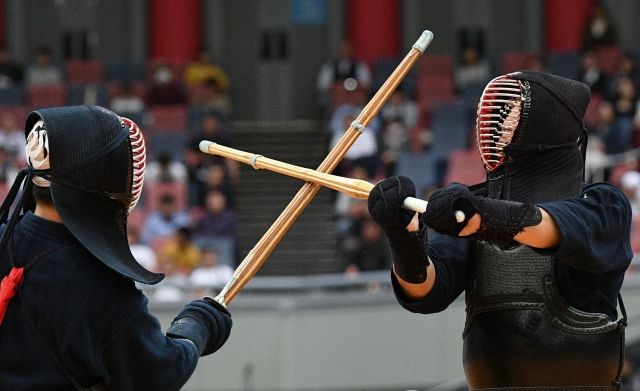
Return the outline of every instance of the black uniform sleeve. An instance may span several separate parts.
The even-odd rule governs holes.
[[[418,300],[411,300],[405,296],[393,272],[391,274],[392,284],[396,298],[401,305],[410,312],[428,314],[442,311],[448,307],[464,290],[466,284],[470,241],[466,239],[440,234],[430,229],[427,236],[428,243],[427,252],[436,270],[436,280],[433,288],[427,296]]]
[[[592,273],[603,273],[627,269],[633,255],[630,244],[631,210],[629,202],[620,190],[609,184],[597,184],[584,187],[581,197],[559,201],[544,203],[537,205],[549,213],[559,228],[561,236],[561,241],[558,247],[547,252],[555,255],[557,259],[576,269]]]

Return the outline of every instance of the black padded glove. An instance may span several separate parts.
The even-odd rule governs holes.
[[[434,191],[430,197],[425,213],[421,217],[423,222],[438,232],[449,235],[457,236],[466,225],[468,220],[477,212],[479,212],[480,206],[478,198],[465,186],[458,183],[452,183],[444,188]],[[465,217],[462,222],[458,222],[455,215],[457,211],[463,212]]]
[[[389,228],[398,228],[405,229],[412,219],[415,214],[415,212],[401,208],[404,198],[416,196],[415,184],[408,177],[400,176],[388,178],[376,184],[369,194],[368,199],[368,206],[369,212],[376,222],[386,229]]]
[[[188,339],[194,343],[201,357],[213,353],[223,346],[230,334],[232,323],[231,315],[227,309],[219,303],[208,297],[203,298],[205,299],[193,301],[185,306],[176,317],[167,331],[167,336],[174,338],[183,338]]]
[[[426,212],[422,215],[423,222],[439,232],[450,235],[457,236],[466,225],[468,220],[477,212],[481,217],[481,224],[479,229],[472,237],[480,240],[484,240],[499,245],[510,245],[515,243],[513,237],[522,231],[525,227],[539,224],[543,218],[538,207],[530,203],[525,203],[487,198],[474,195],[466,186],[454,183],[442,189],[435,191],[430,198]],[[455,211],[462,211],[465,215],[464,221],[456,222]]]
[[[370,214],[384,229],[389,241],[393,258],[394,272],[403,280],[412,283],[420,283],[426,281],[426,269],[429,263],[425,248],[426,234],[426,227],[422,227],[418,232],[410,232],[405,228],[411,221],[416,212],[401,208],[404,199],[408,197],[415,197],[415,184],[407,177],[400,176],[385,179],[376,185],[371,191],[368,198],[368,206]]]

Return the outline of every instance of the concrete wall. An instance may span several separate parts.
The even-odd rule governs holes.
[[[234,325],[230,339],[219,352],[201,360],[195,374],[184,389],[189,390],[384,390],[424,389],[432,385],[464,377],[461,362],[462,341],[461,336],[464,319],[464,304],[462,297],[442,313],[429,316],[412,314],[399,307],[388,288],[375,292],[351,293],[301,293],[294,296],[284,295],[241,295],[230,305],[233,315]],[[626,341],[632,343],[640,338],[640,288],[628,288],[623,292],[630,318]],[[178,311],[178,307],[154,307],[153,311],[166,326]]]

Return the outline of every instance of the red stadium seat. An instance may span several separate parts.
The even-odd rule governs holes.
[[[478,152],[474,147],[466,150],[459,150],[452,152],[449,158],[449,164],[445,182],[447,184],[452,182],[456,182],[468,185],[475,184],[484,181],[486,177],[485,170]]]
[[[75,59],[73,60],[69,60],[66,65],[67,79],[70,83],[77,84],[96,84],[102,82],[104,75],[104,66],[101,61],[95,60],[85,60]]]
[[[417,102],[422,115],[428,118],[433,105],[439,103],[451,103],[455,101],[456,97],[454,87],[453,77],[448,75],[435,75],[431,76],[423,75],[417,79]]]
[[[44,85],[42,86],[33,86],[27,87],[27,105],[34,108],[65,106],[67,99],[67,89],[65,85]]]
[[[531,62],[531,60],[535,58],[535,54],[530,52],[507,52],[502,57],[502,73],[508,73],[526,69],[528,69]]]
[[[149,130],[156,131],[182,131],[187,129],[188,125],[187,107],[183,105],[167,106],[152,106],[149,110],[150,121],[148,125]]]
[[[618,62],[623,53],[621,47],[601,47],[596,50],[596,56],[598,65],[602,72],[608,75],[612,75],[617,70]]]
[[[0,119],[6,114],[13,115],[17,120],[19,124],[24,124],[26,117],[30,112],[30,108],[23,106],[0,106]]]
[[[418,79],[423,75],[448,75],[452,77],[453,73],[454,63],[454,58],[450,55],[431,55],[422,57],[417,63]]]

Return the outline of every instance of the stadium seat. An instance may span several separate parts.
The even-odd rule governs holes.
[[[104,67],[102,62],[98,60],[87,60],[73,59],[68,61],[66,65],[67,81],[73,84],[93,84],[102,83],[104,76]]]
[[[102,84],[74,84],[69,87],[68,101],[70,105],[91,105],[108,106],[108,92],[106,86]]]
[[[602,47],[598,48],[595,52],[597,60],[598,66],[604,74],[610,75],[614,74],[617,68],[619,60],[623,53],[622,48],[615,46],[610,47]]]
[[[34,108],[53,107],[64,106],[67,102],[67,87],[64,85],[45,85],[41,86],[33,86],[27,87],[27,105]]]
[[[20,86],[14,86],[4,89],[0,89],[0,106],[18,106],[24,104],[24,89]]]
[[[546,55],[545,60],[548,72],[560,76],[570,78],[574,78],[578,75],[580,68],[580,55],[578,52],[568,51],[563,52],[551,52]]]
[[[432,153],[427,152],[415,153],[410,152],[399,155],[396,161],[395,175],[400,175],[408,177],[415,183],[418,196],[426,189],[438,183],[438,176],[437,157]]]
[[[502,56],[501,67],[501,73],[508,73],[517,71],[527,69],[529,65],[531,59],[535,57],[535,54],[530,52],[507,52]]]
[[[470,149],[454,151],[449,157],[447,172],[445,179],[445,184],[456,182],[468,185],[475,184],[484,181],[486,177],[485,170],[480,158],[478,150],[474,148],[470,148]]]
[[[434,104],[441,103],[452,103],[456,98],[454,89],[454,85],[452,76],[446,75],[432,75],[434,76],[419,75],[417,82],[417,102],[421,110],[429,112]]]
[[[467,149],[469,145],[470,134],[472,126],[472,121],[466,108],[462,102],[458,102],[451,104],[439,104],[433,107],[431,127],[433,134],[432,148],[437,155],[442,158],[448,157],[450,153],[459,150]]]
[[[429,55],[423,57],[418,61],[417,68],[418,75],[416,76],[419,78],[423,75],[445,75],[453,77],[454,60],[451,55]]]
[[[30,108],[23,106],[0,106],[0,118],[7,114],[13,115],[17,119],[18,123],[22,123],[26,120],[26,116],[31,112]]]
[[[149,110],[149,120],[148,129],[156,131],[161,130],[169,131],[176,130],[184,131],[188,127],[187,112],[187,108],[182,105],[177,105],[173,106],[152,106]]]
[[[129,82],[144,81],[146,78],[146,69],[144,65],[127,60],[116,60],[107,64],[106,69],[106,80],[109,82]]]
[[[182,130],[169,132],[157,133],[148,134],[150,135],[146,137],[149,159],[153,159],[157,158],[159,153],[166,152],[170,153],[173,159],[177,161],[184,161],[184,150],[187,145],[187,138],[185,132]]]

